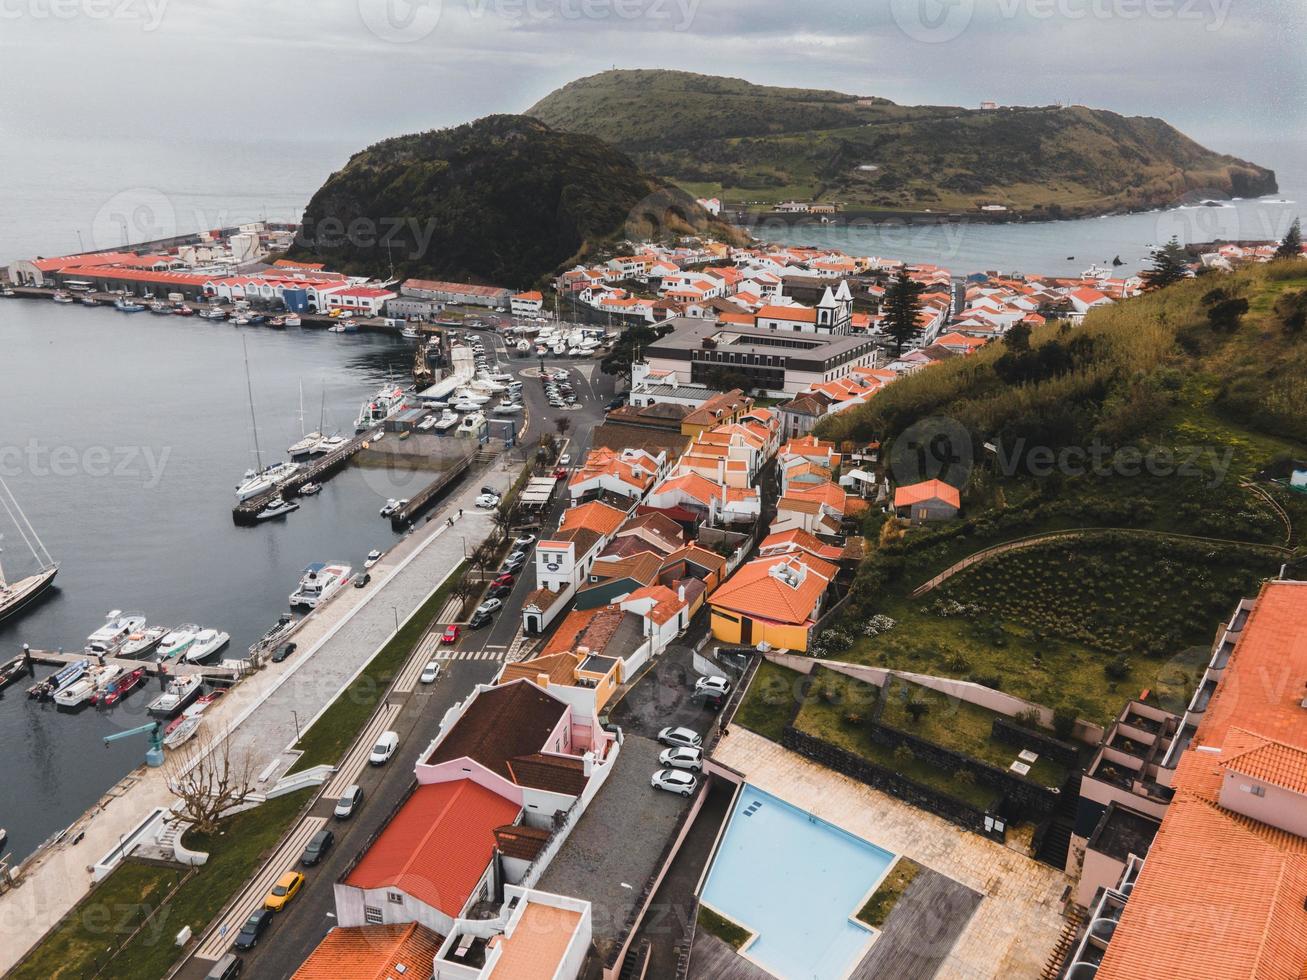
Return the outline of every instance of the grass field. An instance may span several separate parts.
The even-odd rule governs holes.
[[[859,920],[874,928],[881,928],[899,899],[923,868],[908,857],[900,856],[888,874],[856,916]]]

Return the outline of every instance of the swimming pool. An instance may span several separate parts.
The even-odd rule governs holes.
[[[895,855],[750,785],[743,785],[702,894],[702,902],[757,934],[742,950],[743,954],[783,980],[828,980],[845,977],[865,954],[874,933],[851,919],[894,861]]]

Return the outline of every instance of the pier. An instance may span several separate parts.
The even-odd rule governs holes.
[[[301,487],[310,482],[321,482],[338,472],[359,452],[368,446],[372,434],[370,430],[355,437],[316,461],[303,467],[292,476],[269,491],[238,503],[233,510],[233,522],[239,526],[249,526],[256,523],[257,514],[276,496],[281,496],[285,499],[295,496]]]
[[[417,519],[447,491],[460,481],[469,471],[475,457],[468,459],[465,464],[443,472],[415,496],[402,508],[392,514],[390,518],[392,529],[398,532],[402,532],[415,523]]]
[[[144,668],[148,676],[188,676],[197,674],[212,682],[235,682],[249,671],[232,667],[225,667],[179,662],[160,663],[152,659],[139,659],[105,656],[102,661],[106,665],[118,665],[130,671]],[[82,651],[72,652],[25,649],[25,653],[30,657],[32,662],[60,666],[83,660],[96,664],[100,663],[100,658]]]

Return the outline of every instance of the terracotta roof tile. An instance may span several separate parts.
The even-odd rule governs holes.
[[[540,750],[567,710],[567,705],[523,680],[479,691],[463,714],[435,747],[425,762],[432,765],[465,757],[506,778],[511,778],[507,763],[510,759]]]
[[[938,499],[960,509],[960,495],[958,489],[938,479],[933,479],[924,482],[898,487],[895,492],[894,504],[896,508],[914,505],[929,500]]]
[[[349,928],[333,927],[292,976],[292,980],[389,980],[402,975],[405,980],[432,980],[434,958],[444,938],[420,924],[380,925]]]

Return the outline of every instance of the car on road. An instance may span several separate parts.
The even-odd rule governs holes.
[[[732,689],[732,685],[727,679],[716,676],[701,676],[696,680],[694,690],[696,696],[705,695],[728,695]]]
[[[500,504],[500,497],[490,494],[481,494],[475,500],[476,507],[487,509],[494,509]]]
[[[235,954],[229,953],[222,956],[213,966],[205,976],[205,980],[233,980],[240,975],[243,967],[243,960]]]
[[[658,733],[657,741],[665,745],[675,747],[692,747],[697,748],[703,743],[700,735],[692,730],[684,727],[665,727]]]
[[[398,734],[393,731],[385,731],[378,739],[369,757],[369,763],[374,766],[384,765],[394,754],[397,748],[399,740]]]
[[[323,829],[314,834],[306,846],[300,860],[301,865],[307,867],[318,864],[334,844],[334,833],[328,829]]]
[[[467,628],[471,630],[478,630],[489,624],[493,618],[492,613],[476,611],[470,618],[467,624]]]
[[[525,552],[518,551],[513,553],[506,558],[500,571],[500,574],[509,573],[515,574],[521,571],[527,560],[527,556]]]
[[[618,397],[613,399],[606,404],[605,408],[610,411],[621,407],[626,404],[626,398],[624,397]]]
[[[552,475],[554,479],[566,479],[568,475],[568,470],[562,467],[558,467],[553,471]]]
[[[441,637],[441,643],[446,644],[453,644],[458,642],[461,634],[461,627],[457,624],[452,624],[446,627]]]
[[[291,656],[297,650],[297,644],[292,641],[281,645],[272,656],[271,660],[275,663],[281,663]]]
[[[503,606],[502,600],[494,598],[492,599],[486,599],[476,608],[475,612],[479,614],[492,614],[498,612]]]
[[[651,784],[654,788],[676,793],[684,797],[688,797],[693,794],[698,784],[697,777],[678,769],[665,769],[654,773],[651,779]]]
[[[513,573],[502,573],[495,578],[492,582],[492,586],[513,585],[515,580]]]
[[[339,820],[349,819],[356,811],[361,802],[363,794],[360,786],[355,783],[346,788],[339,798],[333,811],[335,818]]]
[[[354,583],[354,587],[360,589],[364,588],[371,582],[371,576],[369,572],[362,572],[355,576]]]
[[[288,871],[281,876],[265,898],[264,908],[274,912],[283,910],[294,898],[298,894],[306,879],[302,873],[295,871]]]
[[[439,678],[442,667],[440,662],[432,660],[424,667],[420,677],[420,682],[424,684],[434,683]]]
[[[272,923],[275,914],[268,909],[262,908],[253,912],[242,925],[240,930],[233,944],[234,948],[242,950],[250,950],[255,946],[262,935]]]
[[[508,585],[493,585],[487,591],[485,595],[485,599],[502,599],[510,595],[512,591],[512,586]]]
[[[567,467],[571,465],[572,461],[571,455],[565,453],[560,456],[558,460],[559,467]]]
[[[513,543],[516,550],[522,551],[536,542],[536,536],[531,534],[525,534],[514,539]]]
[[[659,756],[659,764],[666,768],[684,769],[697,771],[702,769],[703,759],[702,750],[698,748],[685,746],[666,748]]]

